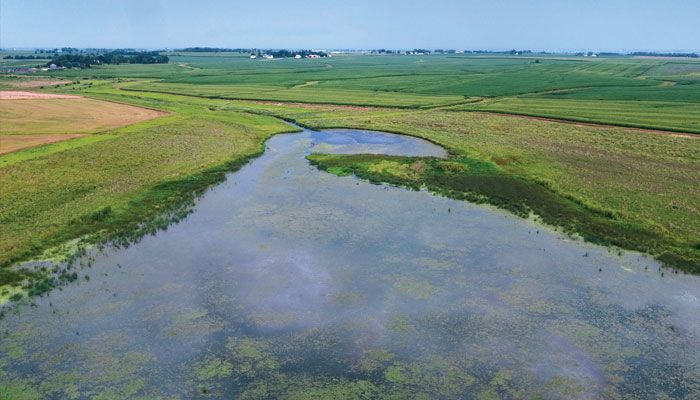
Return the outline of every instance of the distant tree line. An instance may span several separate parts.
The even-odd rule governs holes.
[[[73,67],[84,68],[88,68],[92,65],[109,64],[162,64],[170,62],[168,56],[162,55],[156,51],[139,51],[116,50],[100,54],[54,54],[53,58],[46,65],[54,64],[60,67],[73,68]]]
[[[61,47],[63,48],[45,49],[35,49],[34,52],[36,54],[55,54],[61,52],[69,53],[73,53],[84,52],[88,50],[96,50],[94,49],[81,49],[69,47]],[[106,49],[102,49],[102,50],[107,51]]]
[[[699,58],[700,55],[696,53],[667,53],[647,52],[634,52],[629,54],[632,56],[640,56],[663,57],[673,57],[694,58]]]
[[[36,55],[38,56],[30,55],[19,55],[11,56],[13,55],[8,55],[2,58],[5,59],[26,60],[41,59],[45,59],[50,57],[47,56],[42,56]]]

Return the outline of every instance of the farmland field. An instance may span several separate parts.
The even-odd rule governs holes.
[[[582,122],[586,122],[644,128],[662,128],[669,131],[700,133],[700,108],[697,102],[679,102],[645,101],[633,102],[617,100],[592,100],[541,98],[509,97],[505,98],[458,106],[453,109],[460,110],[485,111],[509,114],[551,118]]]
[[[0,342],[0,397],[21,398],[274,398],[463,398],[466,392],[480,398],[692,398],[699,394],[696,293],[700,271],[700,84],[698,63],[688,60],[563,57],[343,55],[325,59],[250,60],[246,54],[171,52],[169,64],[109,65],[0,77],[0,87],[75,98],[1,100],[3,147],[15,146],[0,158],[0,308],[6,331]],[[38,146],[20,149],[15,142],[30,141]]]
[[[175,56],[176,63],[190,67],[174,71],[171,67],[139,68],[124,75],[136,78],[153,78],[159,68],[161,77],[125,87],[130,90],[143,90],[213,97],[401,107],[434,107],[458,103],[460,109],[477,109],[642,127],[698,132],[699,83],[696,77],[700,62],[665,60],[644,60],[619,58],[590,60],[559,58],[434,56],[430,57],[338,57],[321,61],[307,60],[281,60],[273,62],[256,62],[237,56],[206,57],[187,55]],[[120,76],[107,69],[99,72],[105,76]],[[589,102],[558,101],[562,99],[585,100]],[[580,110],[594,105],[590,113]]]
[[[84,98],[72,95],[61,95],[20,91],[0,91],[0,154],[15,152],[21,149],[83,137],[85,134],[101,132],[163,116],[164,112],[110,102]],[[18,157],[14,155],[3,160],[0,165],[5,164]]]
[[[0,99],[0,117],[4,121],[0,127],[0,134],[41,134],[84,133],[102,131],[162,116],[162,112],[122,104],[75,97],[77,98]]]

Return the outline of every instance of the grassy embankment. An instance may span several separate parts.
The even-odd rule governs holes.
[[[40,255],[43,251],[90,234],[92,241],[136,236],[167,225],[171,219],[181,217],[195,196],[223,178],[225,172],[237,168],[262,151],[262,142],[272,134],[290,130],[289,126],[273,118],[231,111],[214,112],[194,101],[180,103],[161,101],[158,106],[175,114],[157,119],[78,139],[11,153],[0,157],[0,223],[4,227],[0,232],[0,285],[21,281],[25,276],[7,268],[11,263]]]

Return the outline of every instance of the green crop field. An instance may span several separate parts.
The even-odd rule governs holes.
[[[190,95],[211,98],[241,99],[395,107],[430,108],[455,105],[462,110],[477,110],[557,118],[580,121],[697,133],[700,98],[700,62],[656,59],[611,58],[592,59],[552,57],[398,56],[345,56],[316,60],[296,60],[286,59],[270,61],[251,60],[241,54],[225,53],[216,55],[177,53],[171,55],[172,63],[164,65],[107,66],[83,71],[62,71],[61,75],[73,79],[82,77],[135,79],[122,84],[123,90],[144,91]]]
[[[507,97],[475,103],[456,106],[451,109],[458,110],[484,111],[549,118],[643,128],[661,129],[682,132],[700,133],[700,103],[685,102],[651,101],[630,101],[612,100],[606,101],[594,100],[563,99],[535,97]]]
[[[458,96],[444,95],[445,96],[350,89],[329,89],[317,90],[316,85],[296,86],[290,88],[262,85],[228,85],[208,84],[204,85],[151,82],[125,86],[123,90],[148,91],[176,94],[185,94],[199,97],[233,99],[265,100],[274,101],[358,105],[405,107],[428,107],[445,106],[462,102],[463,98]]]
[[[547,222],[581,234],[590,240],[648,252],[671,265],[697,273],[700,257],[696,232],[700,231],[700,143],[692,133],[700,133],[700,63],[673,60],[617,58],[608,59],[447,56],[343,56],[317,60],[251,60],[240,54],[172,54],[169,65],[118,65],[35,74],[52,83],[30,89],[72,94],[168,111],[173,115],[90,136],[0,155],[0,221],[5,228],[0,233],[0,263],[5,267],[87,234],[108,239],[142,229],[144,221],[157,221],[166,212],[178,214],[194,195],[220,180],[225,173],[261,151],[263,141],[271,135],[292,129],[277,118],[292,120],[313,128],[343,127],[366,128],[421,136],[449,149],[452,165],[430,164],[424,175],[408,177],[392,173],[416,161],[411,159],[332,157],[311,157],[315,164],[334,173],[353,173],[368,179],[411,186],[421,184],[445,195],[498,205],[521,215],[533,209]],[[506,113],[612,125],[597,127],[522,118]],[[0,283],[12,283],[24,278],[4,268]],[[0,83],[4,88],[32,79],[1,76]],[[625,127],[675,131],[651,133]]]

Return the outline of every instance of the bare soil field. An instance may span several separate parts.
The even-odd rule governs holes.
[[[14,81],[9,80],[5,82],[8,86],[18,88],[38,88],[44,86],[61,85],[66,84],[71,82],[65,79],[45,78],[36,77],[34,78],[28,78],[20,76],[20,77],[11,75],[10,77],[16,77],[20,78],[13,82]]]
[[[85,134],[49,134],[45,135],[41,134],[35,135],[23,135],[19,134],[17,135],[0,135],[0,155],[12,152],[26,148],[75,138],[85,136]]]
[[[159,117],[167,113],[134,106],[74,96],[25,92],[5,91],[0,93],[0,121],[0,134],[12,134],[27,135],[40,134],[44,135],[93,133],[116,128]]]
[[[80,96],[60,94],[42,93],[23,91],[0,91],[0,100],[25,100],[48,99],[77,99],[81,98]]]

